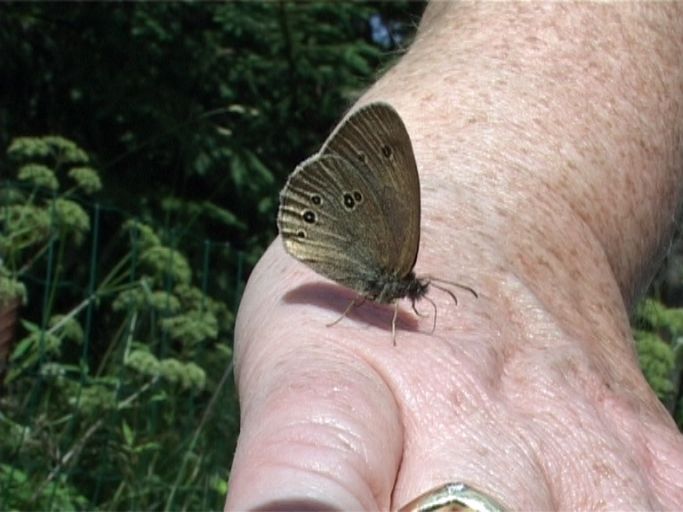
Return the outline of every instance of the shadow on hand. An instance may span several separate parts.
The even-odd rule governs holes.
[[[362,297],[349,290],[338,285],[323,283],[313,283],[299,286],[286,293],[283,298],[285,302],[292,304],[311,304],[326,309],[337,312],[337,316],[328,320],[326,324],[336,321],[344,312],[352,301],[360,302]],[[395,304],[380,304],[366,299],[362,304],[352,307],[341,322],[351,320],[371,325],[382,329],[391,333]],[[414,313],[405,311],[399,307],[396,323],[396,330],[418,331],[418,319]]]

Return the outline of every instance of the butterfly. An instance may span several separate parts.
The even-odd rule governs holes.
[[[319,152],[297,166],[281,192],[277,223],[286,251],[318,273],[358,293],[362,298],[389,305],[404,297],[411,300],[414,312],[422,317],[415,307],[415,302],[424,297],[434,306],[434,329],[436,324],[436,305],[426,295],[430,285],[449,293],[457,305],[457,297],[447,289],[434,284],[435,278],[418,278],[414,271],[420,240],[420,187],[417,167],[408,133],[399,115],[391,105],[379,102],[364,106],[348,116],[326,140]],[[396,302],[392,322],[392,338],[395,343],[398,306]],[[461,284],[438,280],[464,289],[479,297],[473,289]],[[354,300],[335,323],[342,319],[358,303]]]

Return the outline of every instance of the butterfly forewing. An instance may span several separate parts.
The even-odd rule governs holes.
[[[332,134],[325,143],[320,153],[324,155],[335,154],[354,164],[369,176],[369,180],[382,183],[379,201],[384,205],[384,210],[391,220],[389,236],[397,241],[398,252],[392,255],[393,260],[391,266],[399,276],[405,276],[411,271],[415,263],[419,246],[420,228],[420,188],[417,168],[409,135],[399,115],[390,105],[383,103],[372,103],[352,113]]]

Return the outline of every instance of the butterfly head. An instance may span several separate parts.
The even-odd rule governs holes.
[[[405,296],[413,302],[417,301],[426,295],[430,284],[429,280],[417,278],[414,272],[411,272],[405,279],[404,281],[406,284]]]

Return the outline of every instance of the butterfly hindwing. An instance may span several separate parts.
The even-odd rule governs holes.
[[[358,170],[339,157],[324,156],[311,159],[301,164],[291,176],[281,195],[281,202],[278,218],[279,230],[288,252],[321,274],[361,293],[365,291],[367,281],[391,268],[397,249],[395,240],[389,235],[389,225],[381,207],[381,193],[376,186],[357,174]]]

